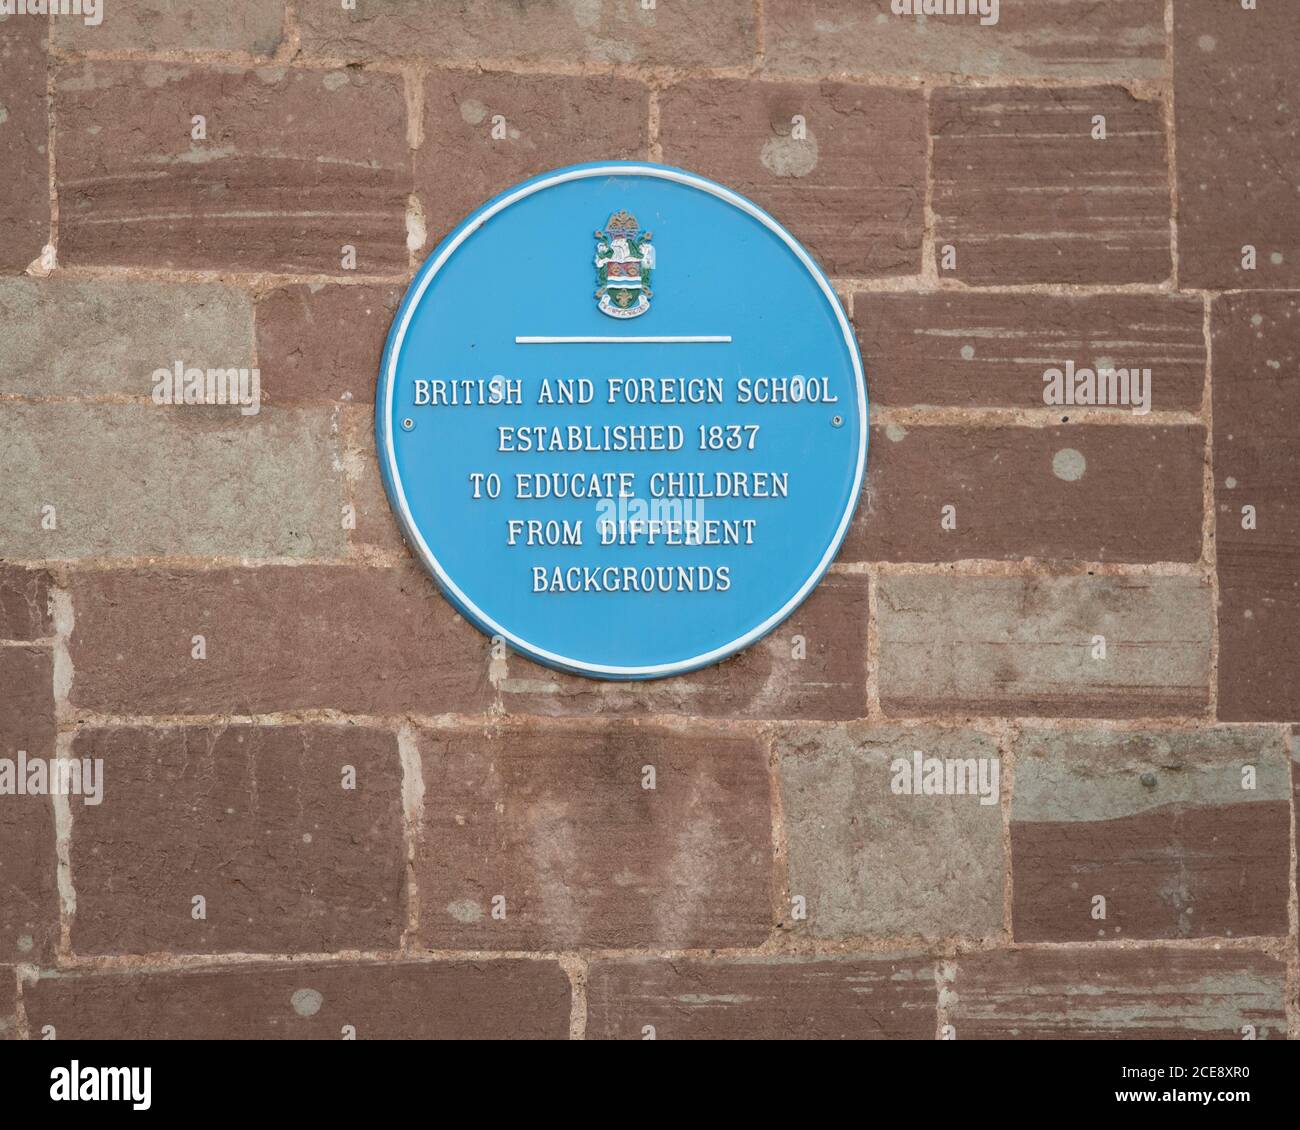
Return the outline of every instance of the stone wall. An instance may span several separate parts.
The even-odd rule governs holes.
[[[222,4],[103,0],[103,21],[12,14],[0,31],[0,757],[103,759],[104,799],[0,795],[0,1035],[24,1037],[557,1037],[1282,1038],[1298,1029],[1292,724],[1300,722],[1300,66],[1300,4],[1274,0],[1001,0],[997,18],[895,15],[888,0],[398,0],[240,0]],[[662,160],[723,181],[774,212],[826,267],[858,329],[873,405],[868,484],[844,552],[810,600],[768,639],[720,666],[663,682],[607,684],[559,674],[498,650],[454,613],[404,547],[378,478],[370,407],[382,343],[407,281],[442,236],[474,206],[530,174],[611,157]],[[259,370],[261,411],[155,404],[151,373],[175,364]],[[1151,369],[1149,409],[1045,402],[1044,370],[1063,365]],[[903,791],[944,759],[978,763],[987,795]]]

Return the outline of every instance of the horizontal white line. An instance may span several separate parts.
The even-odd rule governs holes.
[[[517,336],[515,340],[516,344],[596,344],[619,343],[647,344],[690,343],[731,343],[733,338],[729,335],[707,335],[703,336],[571,336],[567,337],[553,336]]]

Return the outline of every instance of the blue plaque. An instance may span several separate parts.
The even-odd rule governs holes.
[[[867,396],[855,336],[830,284],[806,250],[772,217],[737,193],[692,173],[649,163],[609,162],[568,167],[529,180],[484,205],[446,238],[417,274],[392,324],[377,389],[376,436],[386,488],[407,540],[457,608],[480,629],[536,661],[579,674],[610,679],[654,678],[697,669],[738,652],[775,628],[808,596],[838,551],[856,506],[867,452]]]

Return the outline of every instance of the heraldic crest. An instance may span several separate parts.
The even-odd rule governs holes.
[[[597,251],[595,262],[598,273],[598,288],[595,293],[601,312],[611,317],[623,319],[636,317],[648,311],[653,294],[649,286],[656,258],[650,231],[641,231],[635,217],[626,210],[621,210],[610,216],[605,229],[596,231]]]

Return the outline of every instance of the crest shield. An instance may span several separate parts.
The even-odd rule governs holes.
[[[651,232],[641,230],[635,217],[624,209],[610,216],[605,228],[595,231],[598,287],[595,294],[601,312],[611,317],[625,319],[640,316],[649,310],[653,294],[650,285],[655,259]]]

